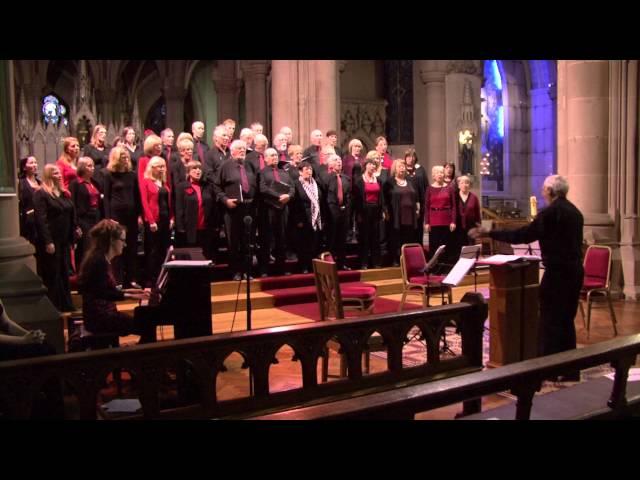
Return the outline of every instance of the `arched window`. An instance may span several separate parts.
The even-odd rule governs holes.
[[[482,115],[481,122],[482,139],[480,169],[484,191],[504,191],[504,164],[503,160],[504,140],[504,119],[502,95],[502,79],[496,60],[486,60],[484,64],[484,75],[485,81],[481,93],[482,100],[481,105],[481,111]]]
[[[68,121],[67,117],[68,109],[64,103],[53,93],[44,97],[41,109],[45,126],[51,124],[57,127],[61,121],[64,126],[68,126]]]

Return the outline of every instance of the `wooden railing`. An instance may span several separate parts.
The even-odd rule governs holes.
[[[477,371],[482,368],[482,336],[488,308],[480,294],[467,293],[460,303],[407,312],[225,334],[105,350],[59,355],[49,357],[0,363],[0,405],[4,406],[7,418],[26,418],[30,416],[33,400],[44,383],[58,378],[77,399],[79,419],[94,419],[97,415],[98,396],[107,375],[115,369],[122,369],[131,373],[142,408],[142,413],[127,418],[236,418],[258,413],[342,398]],[[242,356],[253,377],[253,396],[219,401],[217,397],[218,375],[225,370],[224,361],[235,351]],[[269,392],[269,373],[277,352],[285,345],[290,346],[301,365],[302,387],[280,392]],[[328,340],[338,341],[348,364],[348,376],[344,379],[318,384],[318,359],[325,354]],[[161,403],[161,392],[168,371],[186,371],[192,397],[167,408]],[[387,350],[387,370],[364,376],[362,370],[362,354],[368,347],[368,341],[375,332],[381,335]],[[419,328],[427,346],[427,363],[413,367],[402,367],[402,350],[414,326]],[[462,355],[451,359],[440,359],[439,343],[443,330],[452,320],[459,327],[462,340]],[[479,403],[470,400],[465,406],[467,413],[479,411]]]
[[[535,392],[539,390],[543,381],[548,378],[574,371],[608,363],[615,369],[615,375],[607,405],[610,409],[601,416],[617,417],[627,413],[627,399],[626,395],[628,372],[640,351],[640,334],[603,342],[579,349],[524,361],[498,368],[419,385],[408,386],[391,391],[375,393],[355,400],[346,399],[329,404],[305,407],[275,414],[256,417],[256,419],[291,420],[350,419],[412,419],[416,413],[499,392],[510,390],[517,398],[514,419],[529,420]]]

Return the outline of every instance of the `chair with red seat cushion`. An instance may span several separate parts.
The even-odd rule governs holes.
[[[344,310],[355,310],[365,313],[370,312],[373,308],[377,291],[376,286],[363,283],[354,283],[340,286],[336,263],[313,258],[313,267],[321,319],[323,321],[331,318],[344,319]],[[377,350],[382,348],[381,337],[376,338],[372,337],[369,342],[368,350],[364,352],[365,360],[365,373],[369,372],[369,352]],[[322,368],[322,381],[326,383],[328,376],[328,364],[329,352],[327,348],[323,357]],[[344,354],[340,355],[340,377],[347,376],[347,364]],[[334,340],[329,340],[329,348],[340,353],[340,343]]]
[[[614,332],[614,336],[617,336],[617,322],[613,308],[610,295],[610,279],[612,259],[612,252],[610,246],[592,245],[587,248],[584,260],[584,275],[583,286],[581,292],[581,299],[579,305],[587,333],[587,338],[589,338],[592,302],[595,297],[604,297],[608,303]],[[582,303],[583,298],[587,301],[587,315],[585,316],[584,309]]]
[[[430,273],[434,268],[445,249],[444,245],[440,246],[436,251],[429,263],[426,262],[423,248],[420,244],[415,243],[402,245],[401,251],[400,264],[403,283],[403,293],[399,308],[402,312],[407,295],[421,295],[423,306],[425,308],[430,306],[429,301],[431,291],[441,293],[442,297],[442,303],[445,303],[444,294],[447,293],[448,303],[452,303],[452,288],[441,283],[445,276],[441,275],[435,275]]]

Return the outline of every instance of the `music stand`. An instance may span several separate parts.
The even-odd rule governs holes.
[[[481,252],[481,245],[471,245],[469,246],[462,246],[459,258],[464,258],[478,260]],[[474,276],[474,291],[477,291],[477,273],[476,268],[474,263],[472,267],[472,272]]]

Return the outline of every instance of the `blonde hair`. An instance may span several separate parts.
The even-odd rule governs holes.
[[[401,163],[406,165],[406,161],[405,160],[401,158],[396,158],[398,159],[394,159],[390,168],[390,175],[391,177],[395,177],[397,165]]]
[[[89,162],[94,163],[93,159],[90,157],[84,156],[86,157],[83,157],[79,158],[77,165],[77,176],[83,178],[87,172],[87,166]]]
[[[54,179],[53,174],[54,170],[59,170],[58,166],[54,164],[48,164],[44,167],[41,186],[49,195],[54,196],[54,189],[58,188],[57,189],[61,192],[65,191],[64,186],[62,180],[58,182]]]
[[[436,172],[441,170],[444,175],[444,166],[440,165],[436,165],[432,167],[431,174],[433,180],[434,177]]]
[[[188,138],[184,137],[177,142],[177,147],[180,152],[189,148],[193,150],[194,146],[194,145],[193,141]]]
[[[352,155],[352,151],[353,147],[359,145],[362,149],[364,148],[362,142],[358,139],[353,139],[349,142],[348,147],[348,153]]]
[[[163,157],[155,156],[150,159],[150,160],[146,167],[144,174],[144,178],[147,179],[155,180],[152,174],[152,168],[161,164],[166,166],[166,163]],[[166,185],[166,168],[161,177],[162,185]]]
[[[63,151],[58,159],[63,161],[66,163],[71,165],[75,167],[77,158],[72,158],[67,151],[72,143],[80,143],[76,137],[65,137],[63,140]],[[81,154],[78,150],[78,156]]]
[[[179,147],[180,142],[185,139],[187,139],[193,143],[194,143],[194,140],[193,135],[187,132],[181,132],[178,136],[176,141],[176,145]],[[197,123],[199,122],[195,122],[193,123]]]
[[[94,146],[97,146],[97,135],[100,129],[104,129],[106,134],[107,130],[107,128],[105,125],[101,124],[97,124],[94,128],[92,132],[91,141],[90,139],[90,144]],[[105,138],[105,144],[102,146],[106,145],[106,140]]]
[[[365,158],[367,160],[377,160],[379,159],[379,155],[377,151],[375,150],[370,150],[367,154]]]
[[[147,136],[144,142],[144,152],[146,156],[151,156],[156,146],[162,145],[162,141],[161,138],[154,134]]]
[[[462,175],[457,178],[457,184],[460,185],[461,181],[467,181],[471,186],[471,180],[469,176],[465,175]]]
[[[289,146],[288,151],[288,155],[291,157],[296,153],[299,151],[301,153],[303,153],[303,149],[301,145],[293,144]]]
[[[127,172],[132,170],[132,168],[129,151],[126,147],[118,146],[113,148],[110,152],[108,161],[107,170],[111,172]],[[121,160],[121,157],[123,153],[126,155],[126,159],[123,163]]]

